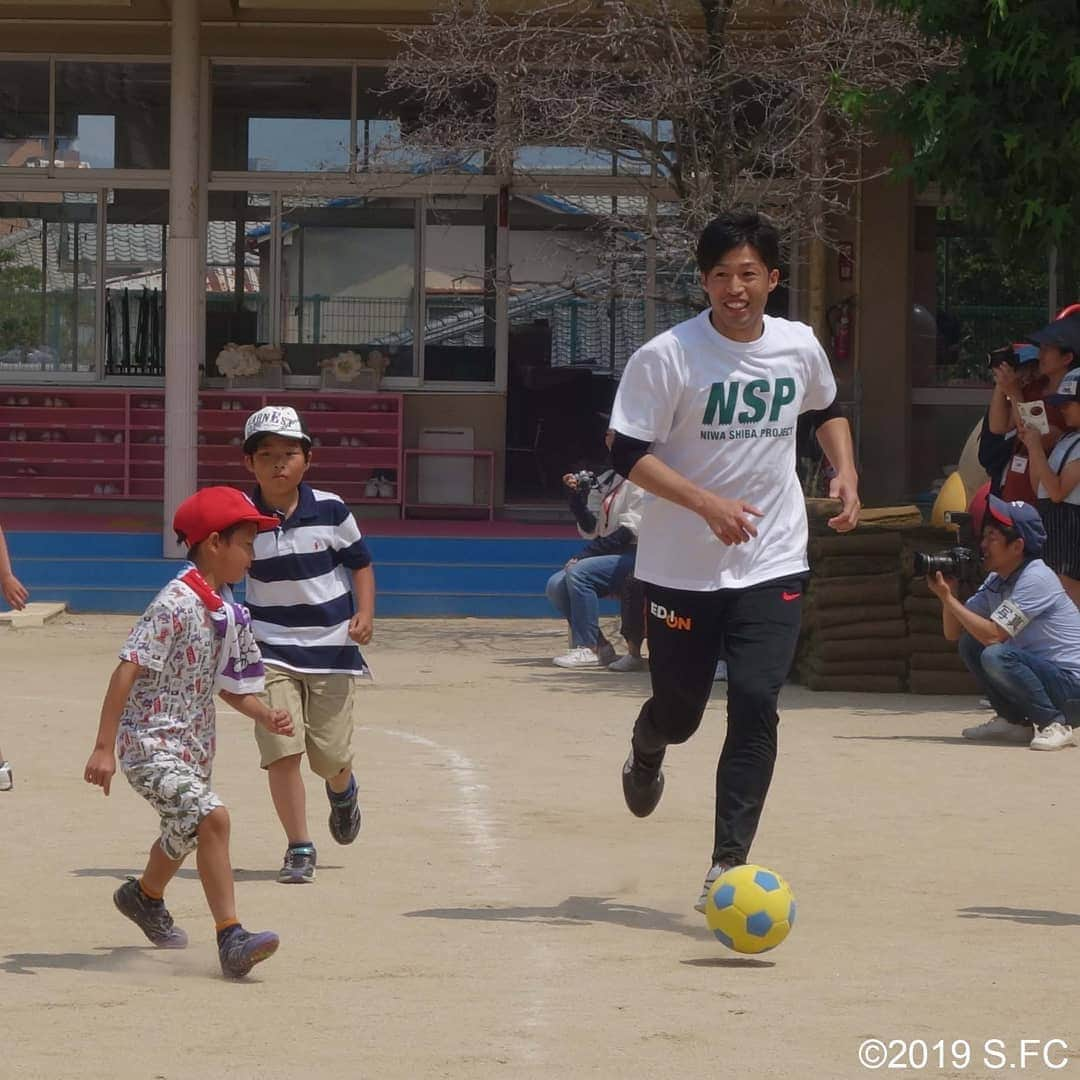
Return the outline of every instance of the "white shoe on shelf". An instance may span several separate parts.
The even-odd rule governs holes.
[[[364,498],[375,498],[379,497],[379,482],[376,478],[372,477],[365,483],[364,492]]]

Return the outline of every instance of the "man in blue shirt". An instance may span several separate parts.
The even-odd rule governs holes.
[[[979,681],[997,714],[988,722],[962,730],[965,739],[1027,742],[1035,750],[1056,750],[1080,744],[1080,733],[1073,726],[1080,717],[1080,613],[1063,589],[1056,574],[1040,559],[1046,532],[1037,510],[1025,502],[1008,502],[991,495],[984,524],[981,546],[984,565],[990,572],[976,593],[964,604],[955,597],[956,582],[937,572],[927,581],[942,602],[944,637],[957,642],[962,659]]]

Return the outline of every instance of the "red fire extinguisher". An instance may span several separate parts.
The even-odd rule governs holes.
[[[850,362],[851,354],[852,330],[852,309],[854,297],[850,297],[830,307],[827,316],[831,332],[831,350],[834,362],[841,366]]]

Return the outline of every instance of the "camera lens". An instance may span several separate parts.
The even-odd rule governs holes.
[[[939,572],[946,576],[960,576],[960,567],[958,560],[954,554],[949,552],[939,553],[929,553],[915,552],[913,558],[913,566],[915,574],[929,576]]]

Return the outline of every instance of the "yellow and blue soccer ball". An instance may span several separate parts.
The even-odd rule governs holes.
[[[791,887],[778,873],[760,866],[747,864],[728,869],[715,880],[709,888],[706,909],[706,920],[716,939],[733,951],[744,954],[755,954],[773,949],[785,939],[795,922],[796,906]]]

